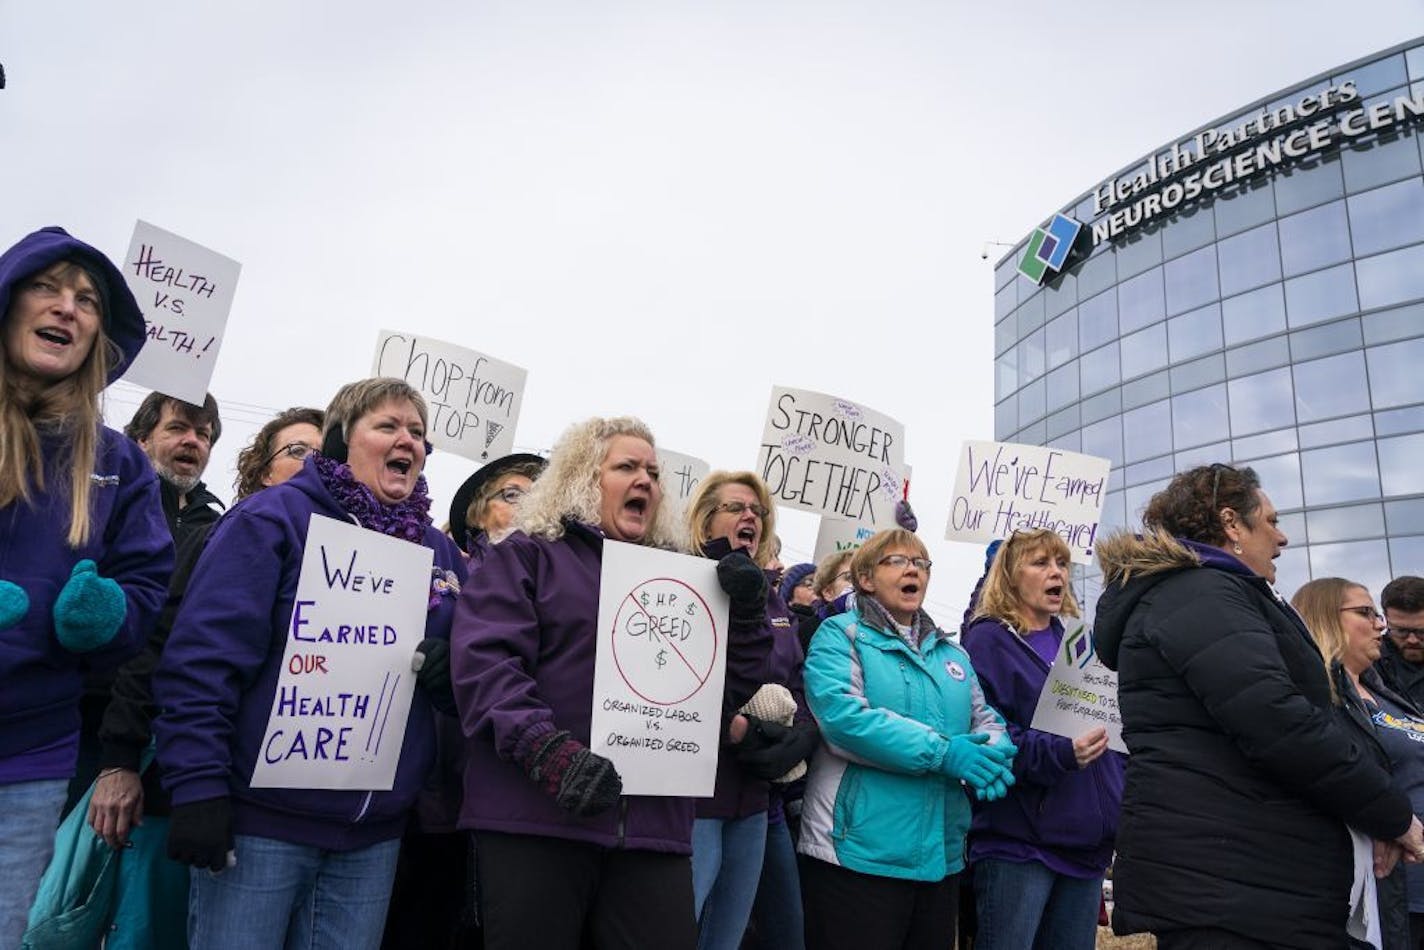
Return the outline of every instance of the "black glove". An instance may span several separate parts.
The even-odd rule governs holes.
[[[593,752],[572,737],[568,730],[559,730],[534,743],[529,753],[520,763],[527,775],[553,797],[560,807],[579,817],[590,817],[603,812],[617,803],[622,791],[622,781],[611,761]]]
[[[230,800],[226,797],[211,799],[172,807],[166,850],[169,858],[183,864],[218,872],[224,871],[228,866],[228,856],[234,847]]]
[[[738,762],[750,776],[771,782],[787,773],[797,763],[807,760],[815,750],[820,735],[813,722],[799,723],[789,727],[773,722],[759,721],[754,727],[749,728],[747,738],[752,738],[754,733],[761,733],[757,740],[750,744],[745,740],[735,748]]]
[[[730,601],[729,622],[733,625],[760,626],[765,618],[768,584],[765,574],[748,555],[741,551],[734,551],[720,558],[717,565],[717,575],[719,584],[728,595]]]
[[[431,705],[441,712],[451,715],[457,714],[451,677],[449,641],[438,638],[425,638],[418,646],[412,661],[412,668],[416,675],[416,681],[426,692]]]

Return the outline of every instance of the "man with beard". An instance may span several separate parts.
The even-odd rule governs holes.
[[[159,477],[163,508],[176,545],[181,551],[185,537],[198,528],[216,522],[224,505],[200,479],[209,461],[211,450],[222,432],[217,403],[211,394],[207,394],[202,407],[156,392],[146,397],[123,432],[146,452]]]
[[[1387,626],[1386,635],[1381,646],[1381,656],[1375,665],[1388,683],[1419,705],[1424,705],[1424,577],[1406,575],[1395,578],[1382,589],[1380,602]]]

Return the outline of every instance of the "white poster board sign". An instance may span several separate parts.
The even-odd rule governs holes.
[[[949,540],[985,543],[1007,537],[1016,530],[1048,529],[1060,535],[1070,548],[1074,562],[1090,563],[1105,499],[1110,460],[1049,447],[967,440],[963,445],[945,537]]]
[[[699,458],[659,447],[656,451],[660,469],[660,478],[663,489],[664,504],[671,504],[679,511],[684,511],[701,481],[710,473],[710,464]]]
[[[1030,723],[1033,729],[1074,739],[1099,726],[1107,728],[1110,749],[1124,753],[1128,751],[1122,739],[1122,727],[1118,703],[1118,678],[1116,673],[1104,666],[1097,657],[1090,630],[1082,624],[1065,633]]]
[[[793,509],[815,512],[882,528],[894,526],[894,504],[902,497],[904,464],[904,425],[877,411],[845,399],[805,390],[773,387],[759,450],[758,470],[777,504]]]
[[[146,344],[123,376],[124,380],[200,406],[204,403],[229,315],[241,266],[237,261],[141,220],[137,221],[123,267],[126,282],[140,305],[146,325]]]
[[[372,366],[372,375],[401,378],[421,393],[428,405],[428,437],[435,447],[481,462],[511,454],[514,449],[514,436],[527,376],[526,370],[474,350],[432,338],[396,331],[380,330]]]
[[[261,752],[250,783],[254,787],[360,790],[389,790],[393,787],[414,689],[411,660],[424,635],[433,559],[432,549],[314,514],[310,523],[283,661]]]
[[[624,795],[709,797],[713,795],[719,743],[729,604],[717,581],[715,561],[632,544],[605,540],[603,550],[590,748],[612,760],[622,778]]]
[[[857,549],[875,533],[875,528],[856,522],[823,515],[820,522],[813,554],[813,562],[819,565],[825,557],[833,553],[851,552]]]

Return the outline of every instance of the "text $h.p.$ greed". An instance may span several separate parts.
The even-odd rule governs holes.
[[[951,507],[950,523],[953,530],[983,531],[995,537],[1005,537],[1017,530],[1045,529],[1058,533],[1071,548],[1092,553],[1107,476],[1085,477],[1069,470],[1064,458],[1087,459],[1092,457],[1046,449],[1008,444],[966,442],[968,474],[967,491],[957,491]]]
[[[292,640],[313,644],[310,652],[296,652],[288,658],[286,672],[294,676],[317,677],[329,674],[331,654],[349,649],[392,645],[400,640],[398,631],[388,623],[341,623],[316,630],[303,613],[318,604],[313,600],[297,600],[293,609],[290,632]],[[355,691],[329,692],[318,687],[307,691],[297,685],[279,685],[275,716],[303,720],[341,720],[348,723],[382,715],[388,705],[384,689],[373,707],[371,692]],[[290,729],[273,729],[261,754],[268,763],[278,763],[294,757],[312,760],[348,761],[352,753],[352,725],[327,726],[314,723]],[[357,551],[352,550],[344,563],[333,563],[324,544],[320,549],[323,572],[328,589],[365,593],[374,598],[388,597],[396,591],[395,580],[357,565]]]

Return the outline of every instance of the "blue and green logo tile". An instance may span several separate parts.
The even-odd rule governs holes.
[[[1018,265],[1018,272],[1040,285],[1050,273],[1055,274],[1064,267],[1082,226],[1079,222],[1062,214],[1056,214],[1046,227],[1036,228],[1030,237],[1025,252]]]

